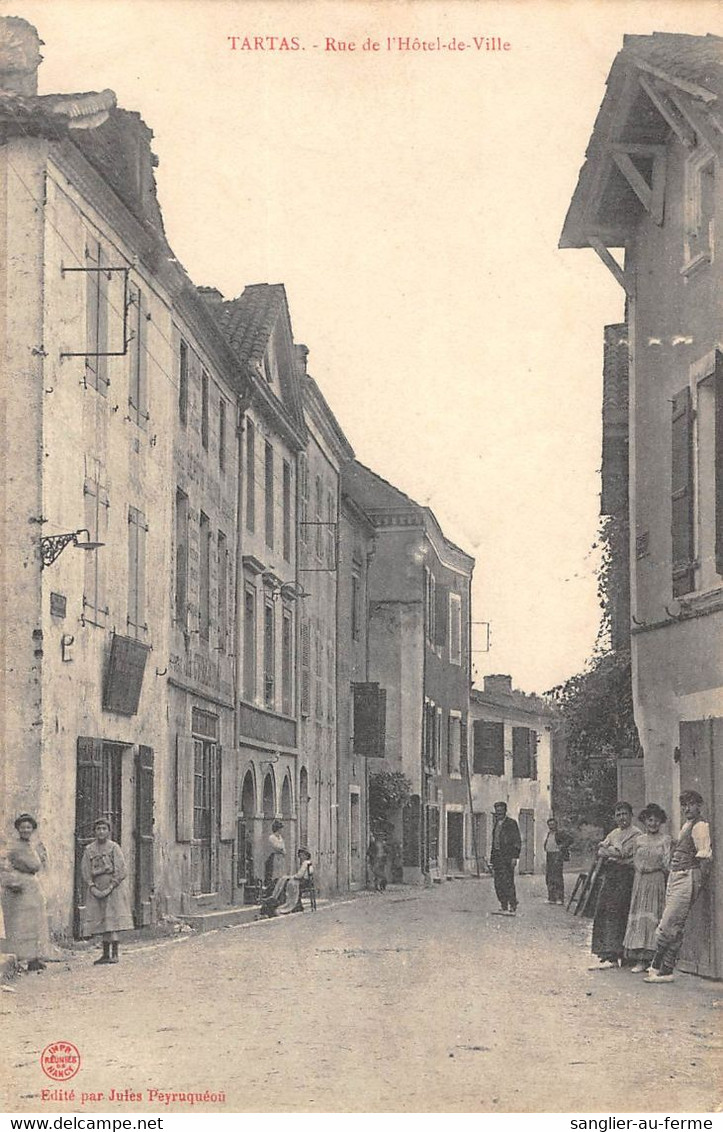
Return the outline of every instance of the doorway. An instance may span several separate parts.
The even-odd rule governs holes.
[[[81,938],[85,895],[81,872],[81,861],[85,848],[94,838],[93,823],[102,816],[109,822],[111,839],[117,843],[121,843],[122,829],[122,794],[123,752],[129,748],[125,745],[88,737],[79,737],[77,741],[74,895],[73,930],[74,938]]]
[[[462,874],[464,870],[464,813],[455,811],[448,811],[446,815],[447,823],[447,844],[446,848],[447,866],[447,873],[452,867]]]
[[[695,790],[704,798],[704,818],[709,821],[712,841],[715,847],[715,827],[714,762],[716,755],[720,759],[723,746],[723,719],[710,719],[680,722],[680,791]],[[716,953],[716,902],[720,897],[720,884],[713,875],[710,882],[702,890],[689,915],[679,961],[680,969],[708,977],[720,977],[719,959]]]
[[[358,791],[352,791],[349,798],[349,883],[351,888],[357,888],[361,886],[363,880],[362,873],[362,863],[363,859],[362,846],[361,814],[360,795]]]
[[[535,853],[535,822],[534,809],[520,809],[519,814],[519,826],[522,844],[519,862],[519,874],[530,874],[534,873]]]

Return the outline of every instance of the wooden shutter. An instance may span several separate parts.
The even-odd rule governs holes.
[[[439,583],[436,586],[435,600],[434,643],[438,646],[444,647],[447,642],[449,611],[449,587]]]
[[[354,754],[364,757],[384,757],[386,708],[386,690],[379,687],[378,683],[357,683],[353,685],[354,707],[354,733],[353,744]]]
[[[309,620],[305,619],[302,624],[301,631],[301,715],[307,718],[310,713],[311,683],[310,657],[311,649],[311,634]]]
[[[139,746],[136,761],[136,849],[135,917],[137,928],[151,924],[152,912],[152,897],[154,885],[154,752],[149,746]]]
[[[529,759],[530,777],[533,781],[537,779],[537,755],[538,735],[536,731],[531,729],[529,732]]]
[[[715,377],[715,557],[717,574],[723,575],[723,353],[717,349],[716,354]]]
[[[421,800],[419,795],[414,794],[404,806],[402,816],[402,859],[405,867],[418,867],[420,863],[421,852]]]
[[[504,723],[482,720],[475,720],[474,725],[474,773],[504,775]]]
[[[686,388],[674,397],[672,406],[671,463],[672,472],[671,493],[672,571],[673,597],[689,593],[694,588],[694,568],[693,462],[692,455],[692,409],[690,389]]]
[[[194,740],[188,737],[177,736],[176,767],[176,838],[178,842],[189,842],[193,839],[194,827],[194,775],[195,755]]]
[[[483,721],[476,719],[473,723],[473,773],[478,774],[484,773],[483,766],[483,753],[484,749],[483,742]]]
[[[531,777],[530,770],[530,732],[528,728],[520,727],[513,727],[512,731],[513,743],[513,778],[527,778]]]
[[[236,758],[236,752],[234,748],[223,748],[219,746],[217,751],[221,766],[220,841],[231,841],[235,838],[237,813],[236,792],[237,779]]]
[[[81,861],[85,847],[93,840],[93,823],[99,815],[102,795],[102,741],[91,737],[77,737],[76,783],[75,854],[73,931],[75,938],[81,938],[85,895],[81,872]]]

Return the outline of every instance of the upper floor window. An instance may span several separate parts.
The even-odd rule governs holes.
[[[185,631],[187,627],[188,615],[188,535],[189,505],[188,496],[180,489],[176,489],[175,519],[175,620],[179,627]]]
[[[207,450],[209,445],[209,377],[204,369],[201,378],[201,440],[203,448]]]
[[[178,410],[180,423],[185,426],[187,424],[188,404],[189,362],[189,349],[185,340],[181,339],[179,344],[178,399]]]
[[[128,313],[129,325],[129,343],[128,350],[130,367],[129,380],[129,416],[140,427],[145,428],[148,418],[147,355],[147,332],[148,320],[144,295],[138,286],[130,284],[130,304]]]
[[[218,450],[219,462],[219,469],[223,472],[226,466],[226,403],[222,397],[219,402],[219,446]]]
[[[525,727],[513,727],[512,731],[513,751],[513,777],[534,779],[537,777],[536,768],[537,732]]]
[[[209,641],[210,619],[210,590],[211,536],[210,519],[201,511],[199,520],[200,554],[199,595],[199,627],[201,641]]]
[[[108,359],[105,355],[108,350],[108,310],[109,304],[108,289],[109,285],[108,274],[101,269],[109,262],[101,245],[96,239],[89,239],[86,248],[86,258],[88,270],[86,276],[86,337],[88,353],[85,359],[85,371],[86,383],[105,395],[109,383],[108,372]]]
[[[246,424],[246,527],[252,533],[255,529],[255,425],[251,419],[247,417]]]
[[[716,159],[713,150],[706,146],[698,148],[688,156],[685,168],[685,193],[684,216],[685,235],[684,258],[684,271],[704,262],[709,262],[713,259],[714,239]]]
[[[273,448],[270,442],[266,441],[265,446],[265,536],[266,545],[272,550],[274,544],[274,457]]]
[[[218,633],[218,651],[223,654],[226,650],[228,627],[228,547],[226,535],[220,529],[217,533],[217,611]]]
[[[449,639],[450,663],[457,665],[462,665],[462,600],[459,594],[450,591],[449,598]]]
[[[282,545],[283,558],[287,562],[291,560],[291,468],[289,462],[284,459],[283,464],[282,500],[283,514]]]
[[[145,620],[145,604],[146,544],[147,526],[144,514],[133,506],[128,509],[128,613],[127,618],[128,632],[130,636],[140,637],[148,629]]]
[[[504,724],[500,722],[481,720],[475,720],[473,724],[473,774],[491,774],[500,776],[504,775]]]
[[[461,713],[455,712],[450,712],[449,718],[448,735],[448,763],[447,770],[450,775],[459,775],[461,772],[461,734],[462,724]]]
[[[106,557],[108,553],[107,549],[84,554],[83,619],[97,625],[104,625],[108,612],[106,588]],[[108,516],[110,503],[107,490],[101,481],[102,471],[97,465],[92,474],[87,476],[84,482],[84,511],[85,527],[89,532],[89,541],[108,544]]]

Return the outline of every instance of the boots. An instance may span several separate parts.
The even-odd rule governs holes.
[[[112,941],[110,947],[111,947],[110,958],[110,962],[115,964],[119,962],[118,947],[119,946],[117,941]]]
[[[103,941],[102,946],[103,949],[102,956],[94,961],[94,965],[110,964],[112,961],[110,953],[111,944],[107,941]]]

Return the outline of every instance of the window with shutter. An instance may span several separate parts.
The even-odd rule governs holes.
[[[270,442],[266,441],[264,449],[265,489],[265,543],[272,550],[274,545],[274,457],[273,448]]]
[[[228,626],[228,555],[227,538],[220,529],[217,533],[217,617],[218,649],[221,654],[226,653]]]
[[[152,897],[154,886],[154,754],[152,748],[140,745],[138,749],[136,760],[136,856],[135,883],[135,920],[138,927],[150,924],[152,916]]]
[[[530,738],[531,734],[529,729],[524,727],[513,727],[512,731],[513,749],[513,778],[531,778],[530,756],[531,748]]]
[[[504,723],[481,720],[475,720],[473,726],[473,774],[483,774],[504,775]]]
[[[248,417],[246,423],[246,527],[252,533],[255,528],[255,429],[254,422]]]
[[[244,698],[253,704],[256,696],[256,635],[257,631],[256,590],[252,585],[246,584],[244,592],[244,623],[243,658],[244,662],[243,677]]]
[[[141,428],[145,428],[148,417],[147,362],[147,324],[145,298],[138,285],[130,284],[129,290],[130,304],[128,315],[130,335],[128,350],[130,372],[129,377],[129,413],[131,420]]]
[[[188,407],[189,358],[188,353],[188,346],[184,339],[180,339],[179,346],[178,375],[179,379],[178,392],[178,403],[179,421],[184,427],[187,423]]]
[[[461,666],[462,660],[462,606],[461,595],[454,593],[449,593],[449,639],[450,663]]]
[[[128,634],[138,639],[145,634],[147,627],[145,620],[145,577],[147,524],[143,512],[133,507],[129,507],[128,516],[128,613],[127,618]]]
[[[288,562],[291,560],[291,467],[288,461],[284,459],[282,478],[282,552],[284,560]]]
[[[680,596],[691,592],[694,587],[694,531],[692,407],[690,389],[686,388],[674,397],[672,405],[671,466],[672,470],[671,497],[672,573],[673,596]]]
[[[86,275],[86,336],[88,355],[85,359],[85,383],[105,396],[109,384],[108,371],[108,357],[103,355],[109,350],[108,335],[109,275],[98,269],[108,265],[108,259],[98,241],[93,238],[86,247],[86,259],[89,270]]]
[[[447,643],[449,604],[449,600],[450,592],[448,587],[440,583],[436,586],[435,603],[434,636],[434,642],[436,646],[444,648]]]
[[[83,613],[84,621],[98,625],[104,625],[108,612],[105,587],[105,556],[107,549],[84,555],[84,574]],[[94,476],[86,478],[84,484],[84,507],[85,527],[89,532],[89,541],[107,544],[109,498],[106,490],[98,480],[99,470]]]
[[[715,436],[714,440],[715,454],[715,555],[716,571],[719,575],[723,575],[723,353],[717,349],[715,363]]]
[[[448,729],[448,761],[447,770],[450,775],[459,775],[461,768],[460,760],[461,756],[461,718],[457,715],[450,713]]]
[[[177,488],[176,493],[175,516],[176,521],[175,528],[175,620],[178,627],[185,631],[188,624],[188,528],[189,506],[188,498],[184,492]]]
[[[200,511],[199,522],[200,561],[199,584],[199,631],[200,639],[205,642],[209,642],[210,622],[210,611],[211,590],[210,585],[211,543],[212,537],[209,517],[204,513]]]
[[[209,377],[207,373],[204,369],[201,375],[201,442],[204,449],[208,451],[209,443],[209,396],[210,398]]]
[[[386,693],[377,683],[353,683],[353,702],[354,724],[353,748],[354,754],[364,757],[384,757],[385,749]]]
[[[310,713],[311,687],[311,627],[308,619],[304,619],[301,630],[301,713],[303,717],[308,717]]]
[[[193,840],[194,834],[194,788],[195,744],[192,738],[177,735],[176,768],[176,838],[178,842],[189,842]]]

